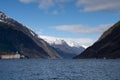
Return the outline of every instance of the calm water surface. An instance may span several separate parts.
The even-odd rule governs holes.
[[[116,60],[97,60],[93,59],[75,60],[51,60],[33,59],[21,59],[19,60],[0,60],[0,80],[120,80],[120,59]]]

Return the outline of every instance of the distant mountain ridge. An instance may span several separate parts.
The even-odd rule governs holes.
[[[6,16],[3,12],[0,11],[0,53],[13,54],[17,53],[16,52],[27,57],[28,58],[61,58],[61,56],[59,56],[57,52],[48,44],[42,39],[40,37],[39,39],[36,33],[35,33],[31,30],[25,26],[15,20],[11,18]],[[0,55],[4,55],[5,54],[0,54]]]
[[[71,40],[67,40],[55,38],[45,37],[46,36],[42,37],[40,38],[42,38],[47,42],[54,48],[55,48],[55,49],[59,54],[61,56],[66,59],[67,58],[72,58],[85,50],[85,48],[80,45],[80,44],[76,42]]]
[[[120,58],[120,21],[118,21],[118,22],[106,31],[105,31],[101,37],[100,37],[98,41],[93,44],[93,45],[89,47],[83,52],[79,55],[74,58],[112,58],[113,59]]]

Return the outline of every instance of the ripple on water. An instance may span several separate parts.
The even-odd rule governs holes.
[[[30,59],[26,60],[22,59],[24,60],[0,60],[0,79],[3,80],[120,80],[120,60],[88,60],[90,59],[82,60],[48,60],[34,59]]]

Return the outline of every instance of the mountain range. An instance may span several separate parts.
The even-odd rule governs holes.
[[[48,42],[48,44],[52,46],[59,54],[62,58],[67,59],[74,58],[72,57],[76,56],[85,50],[86,49],[82,46],[81,45],[80,43],[72,40],[68,40],[59,38],[44,36],[38,36],[43,39],[47,42]]]
[[[98,58],[108,58],[113,59],[120,58],[120,21],[119,21],[106,31],[103,34],[94,44],[86,49],[85,49],[84,45],[82,45],[77,42],[72,40],[68,40],[55,38],[51,38],[47,37],[39,36],[33,31],[26,26],[7,16],[2,12],[0,10],[0,57],[1,59],[1,55],[10,55],[19,54],[25,57],[26,58],[36,58],[53,59],[61,59],[61,58],[65,59],[69,59],[74,57],[75,59]]]
[[[120,58],[120,21],[117,22],[117,23],[113,25],[113,26],[103,33],[103,35],[97,40],[99,41],[96,41],[93,45],[89,47],[79,55],[75,57],[73,57],[78,59],[83,58],[109,58],[107,59],[111,58],[109,59],[113,58],[112,59]]]

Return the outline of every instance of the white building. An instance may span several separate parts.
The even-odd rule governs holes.
[[[10,54],[6,55],[0,55],[0,58],[3,59],[20,59],[20,54]]]

